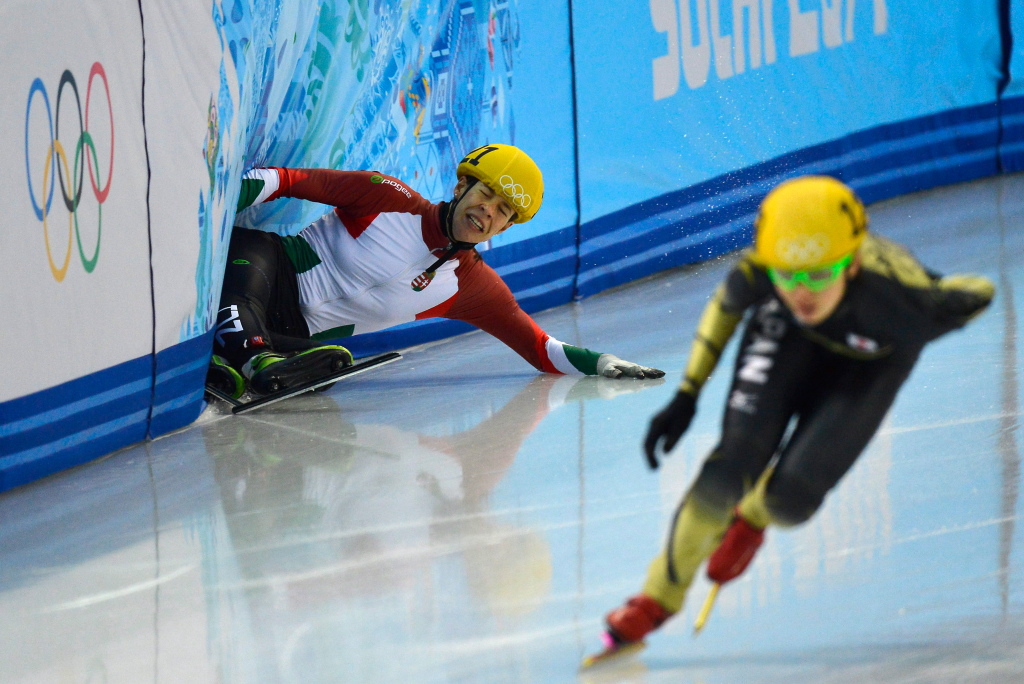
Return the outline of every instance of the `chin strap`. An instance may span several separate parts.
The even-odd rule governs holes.
[[[442,210],[441,223],[443,231],[451,244],[455,244],[472,245],[472,243],[460,243],[455,240],[453,234],[453,221],[456,208],[472,187],[479,182],[477,178],[468,175],[466,178],[467,183],[461,195],[453,199],[453,201],[442,205],[441,210]]]
[[[425,270],[425,274],[432,278],[438,268],[454,256],[456,252],[474,247],[474,243],[458,241],[453,238],[453,220],[456,208],[465,196],[468,190],[478,180],[470,177],[466,188],[460,196],[456,198],[450,203],[441,206],[441,224],[445,235],[449,241],[442,256]]]
[[[465,242],[452,241],[446,246],[444,254],[415,279],[410,284],[413,290],[417,292],[421,291],[427,287],[436,275],[436,270],[449,260],[458,252],[463,250],[472,248],[474,244]]]
[[[443,254],[411,283],[412,290],[419,292],[426,288],[434,278],[438,269],[460,251],[473,248],[475,243],[458,241],[454,239],[452,231],[452,223],[456,206],[466,194],[464,190],[462,195],[449,204],[442,204],[440,221],[443,231],[449,242]],[[467,189],[477,180],[471,177]]]
[[[441,257],[436,260],[424,273],[428,277],[432,279],[436,273],[436,270],[453,257],[459,251],[465,250],[473,247],[473,243],[459,242],[454,241],[449,243]]]

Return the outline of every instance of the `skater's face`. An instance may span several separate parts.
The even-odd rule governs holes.
[[[458,241],[472,243],[481,243],[499,234],[511,226],[516,213],[506,200],[492,191],[488,186],[481,182],[476,182],[470,188],[466,177],[460,177],[455,189],[455,199],[464,198],[458,202],[452,222],[452,237]]]
[[[800,323],[809,326],[815,326],[827,320],[837,308],[846,292],[848,282],[859,270],[859,258],[854,258],[852,262],[845,266],[832,283],[825,287],[810,287],[805,283],[800,283],[793,286],[786,286],[777,282],[773,285],[779,297]]]

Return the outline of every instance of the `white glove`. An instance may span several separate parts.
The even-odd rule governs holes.
[[[654,368],[647,367],[623,360],[611,354],[604,353],[600,355],[597,361],[596,368],[598,375],[609,378],[629,377],[642,379],[647,378],[659,378],[665,375],[664,371]]]

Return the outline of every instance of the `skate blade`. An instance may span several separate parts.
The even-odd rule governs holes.
[[[399,352],[390,352],[379,356],[368,359],[364,359],[342,370],[296,387],[262,396],[241,406],[234,406],[231,411],[236,415],[273,404],[299,395],[309,391],[367,371],[403,358]]]
[[[714,583],[711,588],[707,597],[695,621],[693,636],[698,636],[703,629],[712,611],[719,591],[722,586],[718,583]]]
[[[580,671],[587,670],[602,665],[620,661],[643,650],[646,646],[646,642],[641,641],[620,645],[616,645],[606,648],[599,652],[585,657],[582,661],[580,667]]]
[[[207,394],[228,403],[233,407],[243,406],[245,403],[240,400],[222,392],[217,388],[207,385],[204,389]]]
[[[392,362],[402,358],[399,352],[390,352],[379,356],[368,359],[363,359],[352,365],[342,370],[296,387],[261,396],[247,402],[236,400],[209,386],[205,388],[207,393],[229,403],[232,407],[232,413],[236,415],[273,404],[334,383],[344,378],[350,377]]]

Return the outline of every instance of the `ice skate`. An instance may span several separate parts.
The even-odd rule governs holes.
[[[250,387],[257,393],[266,395],[290,389],[329,375],[352,365],[353,359],[351,353],[343,347],[335,345],[325,345],[287,355],[271,351],[259,353],[247,362],[242,371],[248,376]]]
[[[315,361],[318,367],[323,367],[327,370],[318,376],[307,368],[303,369],[309,376],[300,376],[298,370],[289,380],[289,384],[280,389],[262,393],[252,392],[247,401],[232,396],[208,383],[206,389],[207,395],[224,401],[231,405],[232,414],[241,414],[277,403],[297,396],[309,391],[324,391],[340,380],[355,376],[398,360],[402,357],[399,352],[389,352],[376,357],[361,360],[357,363],[343,363],[348,358],[347,353],[339,353],[340,346],[329,349],[333,356],[320,355]],[[267,370],[288,362],[295,357],[271,352],[264,352],[254,357],[249,365],[257,370],[251,376],[255,378],[258,373],[266,373],[265,378],[270,375]],[[340,370],[332,371],[329,362],[337,363]],[[281,382],[272,377],[268,381]],[[262,386],[267,389],[267,382]]]
[[[764,538],[764,529],[755,527],[737,512],[734,519],[716,550],[709,557],[706,573],[709,579],[720,585],[731,581],[743,573],[752,561]]]
[[[709,558],[706,571],[707,577],[714,583],[694,623],[694,634],[699,634],[707,621],[721,586],[742,574],[752,561],[764,538],[764,529],[755,527],[737,512],[735,517],[718,547]]]
[[[211,358],[205,382],[206,385],[233,399],[237,399],[243,395],[246,389],[246,382],[243,376],[222,357],[215,354]]]
[[[643,594],[638,594],[627,601],[625,605],[610,612],[606,617],[607,631],[601,636],[605,646],[601,651],[585,657],[581,664],[581,669],[586,669],[611,659],[616,659],[640,652],[646,645],[643,639],[647,634],[661,626],[672,614],[652,598]]]

